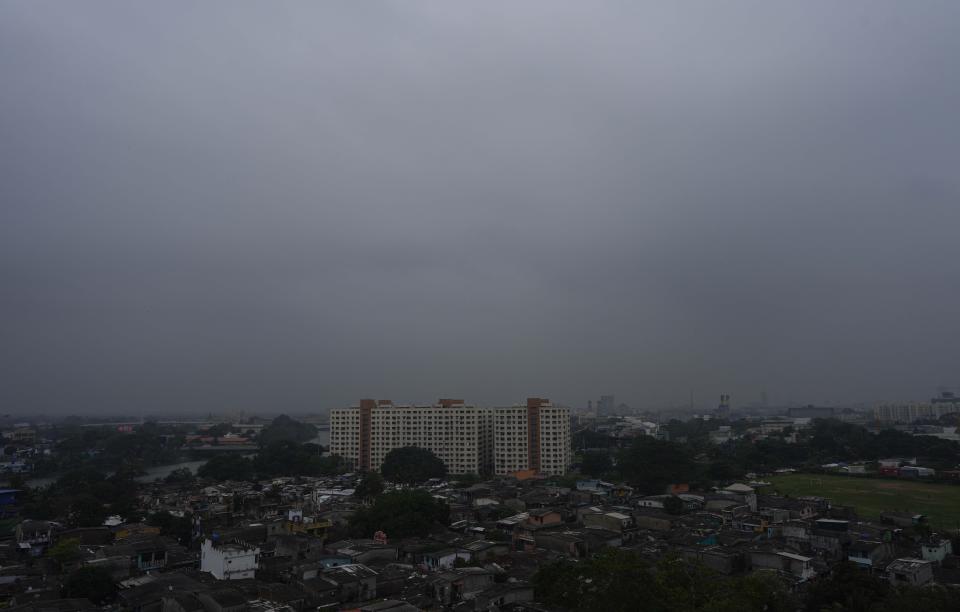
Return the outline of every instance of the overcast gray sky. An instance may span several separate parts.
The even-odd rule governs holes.
[[[425,402],[446,395],[494,405],[537,394],[576,406],[607,392],[635,406],[660,407],[732,393],[734,404],[756,401],[764,388],[774,403],[929,398],[940,384],[960,384],[960,2],[946,1],[527,2],[175,2],[3,0],[0,9],[0,396],[3,412],[306,411],[373,397]]]

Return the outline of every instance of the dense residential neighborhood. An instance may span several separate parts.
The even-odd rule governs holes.
[[[945,515],[928,515],[894,494],[883,508],[859,507],[827,495],[785,493],[792,486],[821,487],[837,479],[851,486],[932,487],[947,499],[960,489],[950,483],[949,457],[922,436],[880,428],[874,433],[847,421],[793,417],[780,429],[769,428],[767,418],[701,417],[649,427],[641,417],[571,417],[576,454],[567,474],[538,473],[525,467],[511,474],[452,474],[430,449],[404,445],[383,454],[376,471],[359,471],[349,459],[331,455],[314,441],[318,427],[286,417],[246,423],[160,424],[19,424],[5,432],[9,487],[0,491],[4,536],[0,543],[0,581],[9,609],[70,611],[100,607],[147,611],[460,610],[464,611],[630,609],[708,609],[721,603],[731,609],[809,610],[873,593],[877,601],[923,600],[930,610],[946,609],[960,583],[957,527]],[[61,465],[59,473],[28,483],[17,462],[35,457],[34,466]],[[876,441],[890,438],[899,450],[927,450],[928,455],[876,458]],[[205,458],[167,469],[164,477],[148,477],[150,467],[173,455]],[[668,578],[693,582],[677,593],[663,585]],[[836,583],[855,579],[863,591],[843,591]],[[125,454],[115,470],[104,469],[117,451]],[[703,600],[685,601],[681,593],[700,593]],[[631,591],[615,588],[622,581],[636,586]],[[660,603],[635,599],[642,591]],[[257,452],[231,451],[236,444]]]

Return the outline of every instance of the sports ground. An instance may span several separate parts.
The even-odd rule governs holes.
[[[773,476],[764,480],[772,483],[774,490],[793,497],[810,495],[828,498],[834,505],[854,506],[859,516],[866,518],[878,518],[881,511],[907,511],[927,515],[932,527],[944,529],[956,529],[960,524],[960,486],[900,480],[796,473]],[[764,493],[771,489],[765,488]]]

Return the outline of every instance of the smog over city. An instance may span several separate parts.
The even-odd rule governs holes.
[[[451,395],[493,406],[540,394],[574,407],[606,392],[643,409],[713,408],[721,392],[742,403],[851,405],[928,399],[941,385],[960,385],[957,230],[960,226],[959,5],[949,2],[509,2],[155,3],[12,1],[0,3],[0,277],[3,289],[0,399],[6,412],[48,414],[310,412],[373,396],[420,402]]]

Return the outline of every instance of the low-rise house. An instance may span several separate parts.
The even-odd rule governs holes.
[[[528,516],[526,520],[526,524],[532,527],[543,527],[562,524],[563,520],[562,514],[555,510],[547,508],[539,508],[528,511]]]
[[[464,549],[471,554],[471,561],[487,561],[508,555],[511,547],[505,542],[500,542],[484,540],[478,540],[464,545]]]
[[[328,578],[321,574],[305,580],[295,582],[306,594],[309,605],[318,608],[325,608],[339,603],[339,598],[340,584],[335,580]]]
[[[952,543],[949,539],[941,538],[933,538],[926,541],[921,544],[921,558],[928,561],[938,562],[942,562],[947,556],[952,554]]]
[[[585,557],[590,553],[590,549],[589,545],[580,532],[574,531],[550,531],[546,532],[537,533],[533,544],[530,548],[541,548],[562,554],[567,557],[576,559]]]
[[[799,579],[804,580],[814,577],[816,573],[812,563],[814,558],[782,551],[764,551],[756,550],[750,552],[750,561],[752,569],[769,569],[787,573]]]
[[[477,594],[473,600],[475,612],[498,612],[503,609],[509,609],[510,604],[529,602],[534,601],[534,590],[530,584],[518,582],[495,584],[495,585]]]
[[[333,551],[339,556],[349,556],[353,563],[366,564],[381,561],[391,562],[398,560],[400,547],[395,544],[377,542],[371,539],[357,539],[353,540],[343,540],[326,546],[329,550]]]
[[[867,540],[859,540],[852,543],[847,550],[847,559],[863,569],[874,570],[880,568],[883,562],[889,553],[889,545],[879,541]]]
[[[798,520],[791,520],[779,526],[780,534],[784,541],[789,547],[800,550],[807,550],[810,545],[811,530],[809,525],[806,521]]]
[[[447,572],[440,573],[429,580],[429,586],[433,596],[440,603],[447,606],[455,604],[459,601],[473,599],[480,592],[492,586],[494,582],[493,573],[482,568],[469,567]]]
[[[887,568],[888,578],[891,584],[898,586],[904,585],[921,586],[933,581],[933,562],[920,559],[904,558],[894,560]]]
[[[0,491],[0,518],[5,518],[15,516],[17,512],[16,498],[18,493],[20,493],[20,489],[2,488]]]
[[[650,509],[639,509],[633,512],[634,523],[638,529],[643,529],[666,532],[672,528],[674,521],[674,517],[665,513]]]
[[[619,533],[626,539],[628,535],[632,535],[636,530],[636,525],[633,516],[619,512],[603,512],[599,513],[591,513],[583,516],[583,522],[586,527],[596,527]]]
[[[211,574],[219,580],[228,580],[253,578],[259,564],[260,548],[242,540],[236,539],[227,541],[208,538],[204,542],[201,548],[200,570]]]
[[[97,560],[107,564],[116,566],[115,573],[121,570],[125,564],[128,568],[127,574],[133,570],[144,572],[165,568],[168,559],[166,542],[160,538],[147,538],[139,541],[126,541],[120,544],[106,546],[97,551]]]
[[[337,592],[340,602],[364,601],[376,597],[377,587],[377,572],[364,565],[358,564],[352,564],[335,567],[323,572],[322,577],[337,583]]]
[[[243,594],[236,590],[232,589],[219,589],[212,591],[198,593],[198,599],[203,605],[206,612],[245,612],[247,609],[247,599]]]
[[[729,575],[739,572],[743,569],[744,563],[742,552],[719,546],[711,546],[706,548],[694,547],[686,547],[679,549],[681,556],[690,561],[698,562],[719,573]]]
[[[499,519],[496,523],[496,527],[497,527],[506,531],[510,531],[517,525],[526,521],[529,515],[527,512],[523,512],[510,516]]]
[[[133,548],[133,562],[136,568],[141,571],[148,571],[161,569],[166,566],[168,559],[168,548],[166,542],[161,538],[151,538],[134,542],[129,545]]]
[[[917,466],[904,466],[899,469],[899,477],[904,478],[914,479],[921,478],[931,478],[935,476],[936,472],[934,469]]]
[[[754,488],[748,485],[741,483],[734,483],[724,488],[720,493],[730,495],[741,501],[749,507],[751,511],[757,511],[757,496]]]
[[[926,522],[926,516],[922,514],[908,512],[890,511],[885,511],[880,513],[880,519],[882,523],[891,524],[903,528],[913,527]]]
[[[16,529],[15,536],[17,543],[19,549],[28,553],[33,556],[40,556],[51,543],[54,531],[54,524],[48,521],[25,520],[18,525]]]
[[[797,519],[804,520],[811,519],[817,516],[821,513],[822,504],[816,498],[795,498],[769,495],[758,496],[757,502],[757,506],[761,511],[786,510],[789,514],[789,519]]]
[[[419,608],[403,601],[397,600],[386,600],[367,604],[359,607],[359,612],[419,612]]]
[[[286,534],[274,536],[270,539],[274,544],[274,556],[287,556],[296,561],[311,560],[319,558],[323,551],[322,539],[303,535]]]
[[[203,602],[193,593],[177,591],[162,595],[160,612],[206,612]]]
[[[427,568],[431,570],[446,569],[451,569],[455,567],[458,561],[463,562],[469,562],[471,558],[471,552],[458,548],[452,548],[446,547],[421,553],[419,562]]]

